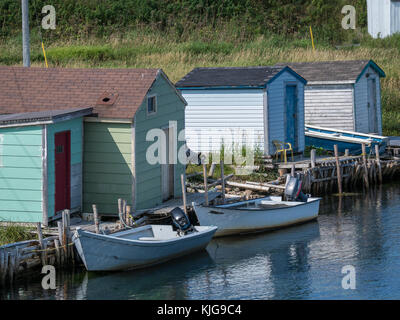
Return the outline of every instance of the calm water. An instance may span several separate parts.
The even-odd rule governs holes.
[[[7,290],[0,289],[0,299],[400,299],[400,184],[390,184],[367,194],[356,194],[343,197],[326,197],[322,202],[318,221],[271,233],[248,236],[224,238],[212,241],[207,250],[160,266],[138,271],[99,274],[78,270],[58,274],[57,290],[43,291],[40,284],[41,278],[27,280]],[[341,286],[342,277],[341,268],[347,265],[353,265],[356,270],[356,290],[344,290]]]

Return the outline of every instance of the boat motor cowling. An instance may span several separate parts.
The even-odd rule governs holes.
[[[170,214],[174,225],[175,225],[178,230],[178,233],[183,235],[193,231],[193,227],[188,217],[182,209],[178,207],[177,207],[170,211]]]
[[[285,188],[285,195],[289,201],[292,201],[307,202],[308,198],[308,195],[305,195],[302,191],[302,182],[297,178],[296,178],[289,175],[287,177]]]

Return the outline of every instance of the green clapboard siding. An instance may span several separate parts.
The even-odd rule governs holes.
[[[136,121],[135,134],[135,145],[136,187],[136,209],[141,209],[153,207],[160,204],[162,200],[161,173],[161,168],[160,164],[150,165],[146,159],[146,149],[155,142],[146,140],[146,135],[149,130],[156,128],[163,128],[168,127],[170,121],[177,121],[177,129],[178,133],[184,129],[184,103],[178,96],[175,91],[162,76],[159,76],[147,95],[157,95],[157,113],[152,115],[147,115],[147,99],[145,99],[135,116]],[[179,163],[175,166],[174,189],[174,194],[176,197],[181,195],[180,176],[184,171],[184,165]],[[181,141],[178,144],[178,150],[185,143]]]
[[[80,209],[82,202],[82,149],[83,147],[82,134],[83,136],[82,127],[83,118],[78,118],[54,124],[47,125],[47,141],[48,189],[48,216],[51,217],[55,215],[55,145],[54,138],[56,133],[66,131],[71,131],[71,202],[71,209]]]
[[[31,222],[38,222],[42,221],[42,126],[26,126],[28,127],[8,128],[0,128],[0,221]]]
[[[92,204],[96,204],[99,212],[105,214],[118,214],[118,197],[127,200],[128,205],[132,205],[132,187],[131,148],[132,133],[130,124],[104,123],[85,122],[84,129],[84,212],[92,212]]]

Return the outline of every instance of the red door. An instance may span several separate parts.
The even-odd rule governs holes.
[[[56,133],[55,136],[55,212],[57,212],[66,209],[70,209],[70,142],[70,131],[66,131],[64,132]]]

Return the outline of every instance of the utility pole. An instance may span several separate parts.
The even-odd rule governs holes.
[[[30,67],[30,41],[29,20],[29,7],[28,0],[21,0],[22,10],[22,21],[23,43],[23,63],[24,67]]]

